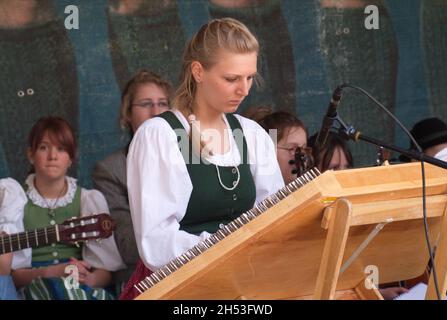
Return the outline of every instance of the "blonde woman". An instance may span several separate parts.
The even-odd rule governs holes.
[[[173,102],[174,110],[145,122],[136,133],[130,147],[127,160],[127,177],[130,207],[139,254],[141,259],[121,298],[128,299],[135,297],[137,293],[132,286],[146,275],[166,264],[219,229],[219,224],[229,222],[284,186],[273,143],[268,134],[255,122],[233,114],[248,94],[257,74],[258,41],[242,22],[229,18],[213,20],[202,26],[189,42],[184,51],[180,85]]]

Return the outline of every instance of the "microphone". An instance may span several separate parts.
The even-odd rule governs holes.
[[[337,116],[337,107],[341,99],[342,90],[347,84],[343,84],[338,86],[334,91],[330,102],[325,116],[323,119],[322,125],[317,137],[315,145],[317,148],[321,148],[325,145],[331,128],[333,123]]]

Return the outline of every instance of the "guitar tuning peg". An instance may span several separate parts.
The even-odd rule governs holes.
[[[78,241],[77,241],[73,244],[75,244],[77,248],[80,248],[80,245]]]

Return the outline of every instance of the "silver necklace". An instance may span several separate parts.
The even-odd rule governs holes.
[[[65,181],[64,184],[62,188],[54,202],[53,205],[50,205],[46,198],[43,195],[42,197],[46,204],[48,209],[48,215],[52,217],[53,219],[55,216],[55,210],[58,202],[61,197],[62,194],[65,189]]]
[[[237,166],[233,167],[236,169],[237,175],[237,180],[233,182],[233,187],[228,187],[224,185],[221,179],[220,174],[219,167],[216,165],[215,165],[218,177],[219,182],[222,187],[226,190],[231,191],[235,189],[238,185],[240,181],[240,172]]]
[[[217,165],[215,165],[220,185],[226,190],[231,191],[235,189],[238,185],[240,181],[240,172],[238,167],[237,166],[233,167],[236,169],[237,175],[237,180],[233,182],[233,186],[229,187],[225,186],[221,179],[219,168]],[[188,121],[191,127],[192,131],[194,126],[195,126],[196,118],[194,114],[190,114],[188,117]],[[206,145],[204,148],[206,151],[208,155],[213,155],[212,151],[206,148]],[[199,134],[200,140],[201,142],[201,134],[199,130],[197,128]]]

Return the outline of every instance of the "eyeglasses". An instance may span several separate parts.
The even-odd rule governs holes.
[[[166,101],[162,101],[155,103],[152,101],[146,101],[144,102],[131,104],[131,106],[137,106],[150,109],[154,108],[156,106],[159,108],[169,108],[169,103]]]
[[[283,150],[287,151],[292,155],[294,155],[298,149],[302,153],[312,153],[312,148],[310,147],[291,146],[279,146],[278,144],[277,148]]]

